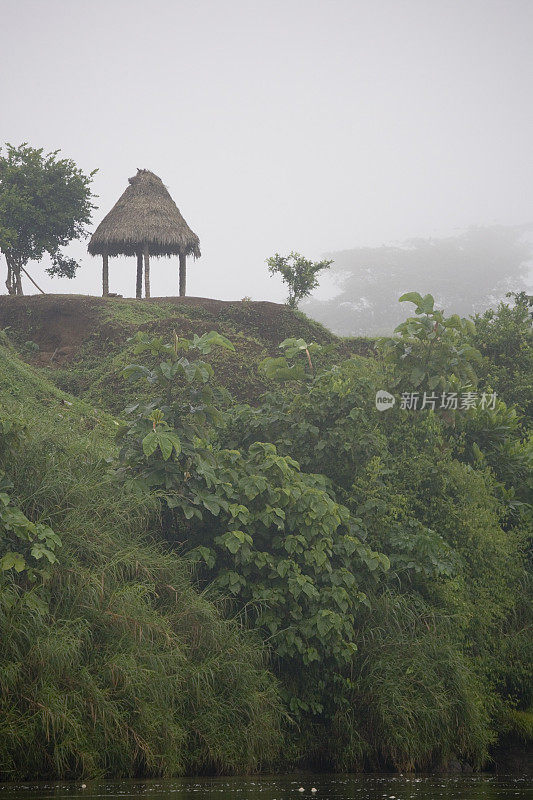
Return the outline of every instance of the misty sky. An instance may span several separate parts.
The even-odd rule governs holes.
[[[264,260],[275,252],[299,251],[316,259],[325,251],[394,242],[413,236],[450,235],[470,225],[511,224],[533,221],[533,0],[144,0],[0,0],[0,141],[60,150],[86,171],[99,168],[93,187],[97,197],[93,229],[120,196],[138,166],[160,175],[190,226],[201,238],[202,259],[189,261],[188,294],[226,299],[284,299],[283,284],[268,275]],[[85,242],[68,249],[83,265],[74,281],[49,279],[36,264],[30,270],[47,291],[101,294],[101,259],[88,256]],[[177,258],[153,261],[152,295],[177,295]],[[110,260],[110,290],[131,296],[136,288],[134,258]],[[4,289],[5,263],[2,258],[0,289]],[[25,292],[35,291],[23,277]]]

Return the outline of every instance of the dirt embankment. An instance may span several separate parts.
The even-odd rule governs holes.
[[[99,340],[103,346],[118,346],[139,329],[147,329],[164,334],[173,329],[180,335],[187,336],[215,328],[229,336],[232,332],[241,332],[247,337],[258,341],[268,350],[275,348],[283,339],[294,336],[325,344],[340,340],[322,326],[295,313],[284,305],[263,301],[224,301],[207,298],[185,297],[166,297],[141,300],[73,295],[35,295],[19,297],[0,296],[0,329],[8,328],[16,344],[25,350],[25,359],[39,365],[54,367],[64,365],[76,357],[86,342]]]

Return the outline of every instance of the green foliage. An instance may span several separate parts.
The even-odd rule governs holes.
[[[499,399],[492,410],[473,408],[466,414],[456,417],[456,435],[450,439],[457,455],[473,466],[480,468],[489,466],[500,483],[497,491],[507,513],[515,522],[521,519],[531,518],[531,504],[533,500],[533,441],[531,433],[525,430],[520,417],[514,407],[509,408]]]
[[[359,607],[368,602],[364,589],[388,568],[388,559],[363,543],[357,520],[328,494],[328,482],[321,476],[302,473],[293,458],[279,456],[274,445],[255,442],[245,451],[221,449],[216,445],[216,428],[223,418],[212,404],[214,394],[208,382],[211,373],[202,361],[194,361],[194,369],[177,356],[180,350],[204,349],[207,343],[229,346],[223,338],[210,335],[168,346],[157,340],[142,339],[141,348],[172,357],[150,368],[126,367],[125,375],[140,377],[161,387],[166,403],[155,412],[151,405],[129,409],[137,415],[119,434],[122,443],[120,477],[129,476],[136,488],[148,488],[160,495],[171,512],[167,517],[166,530],[168,537],[176,540],[186,520],[192,521],[187,538],[188,557],[216,575],[214,585],[236,601],[268,638],[278,656],[308,665],[315,662],[347,665],[353,653],[354,626]],[[306,343],[295,339],[282,345],[295,355],[308,350]],[[178,381],[189,382],[188,400],[173,399]]]
[[[212,424],[221,422],[222,416],[216,404],[225,394],[208,383],[214,372],[210,364],[198,358],[191,361],[179,353],[184,352],[210,353],[214,346],[232,350],[233,346],[226,338],[213,331],[200,337],[196,335],[191,340],[179,339],[175,334],[172,344],[165,344],[161,338],[138,333],[136,337],[135,354],[150,352],[154,356],[163,356],[164,360],[158,362],[151,368],[140,364],[127,365],[122,374],[132,382],[146,381],[155,391],[156,395],[148,404],[136,403],[126,408],[126,413],[135,416],[130,424],[125,424],[118,433],[122,446],[120,456],[125,468],[138,464],[133,484],[139,489],[161,486],[168,488],[175,482],[174,472],[178,469],[181,480],[184,473],[181,467],[177,468],[171,457],[172,453],[185,464],[185,471],[189,472],[196,460],[205,457]],[[175,393],[180,381],[186,385],[186,395]],[[152,461],[144,462],[152,456]]]
[[[191,506],[180,504],[185,517],[200,505],[204,524],[191,535],[189,545],[198,542],[199,550],[193,549],[189,555],[204,562],[216,574],[215,585],[238,601],[241,607],[249,606],[248,613],[264,631],[278,656],[306,664],[335,662],[339,665],[349,662],[353,653],[354,625],[360,606],[368,602],[364,589],[389,567],[387,558],[369,548],[360,538],[357,522],[351,519],[348,511],[329,497],[323,477],[299,472],[298,464],[288,457],[279,457],[273,445],[254,443],[244,455],[236,451],[219,451],[216,469],[216,494],[207,495],[203,480],[196,485],[192,476],[188,482]]]
[[[303,338],[287,338],[279,344],[279,348],[285,351],[285,355],[278,357],[269,357],[260,362],[260,369],[268,380],[283,382],[290,380],[301,381],[310,373],[314,374],[315,368],[313,364],[312,355],[322,352],[323,348],[315,343],[307,344]],[[291,363],[295,356],[303,356],[297,360]]]
[[[288,285],[289,293],[287,304],[294,309],[302,299],[310,294],[318,285],[318,273],[330,267],[333,261],[329,260],[323,260],[315,263],[296,252],[291,252],[289,256],[281,256],[277,253],[266,261],[270,275],[280,274],[284,283]]]
[[[489,326],[490,364],[476,355],[484,341],[468,322],[436,312],[432,297],[409,293],[418,311],[383,348],[387,359],[350,357],[347,343],[333,343],[317,329],[321,348],[310,343],[311,333],[286,309],[296,327],[242,354],[243,338],[226,326],[235,346],[215,332],[199,335],[208,318],[204,309],[186,325],[158,306],[137,319],[133,305],[118,300],[116,320],[110,307],[102,341],[114,341],[106,371],[91,397],[130,402],[123,425],[93,407],[66,397],[11,355],[1,362],[0,396],[8,411],[0,448],[9,449],[10,501],[31,524],[48,526],[63,540],[59,559],[32,583],[12,567],[3,574],[18,581],[17,604],[0,608],[0,765],[5,775],[164,774],[304,765],[332,769],[434,769],[454,755],[476,766],[485,763],[495,740],[526,739],[531,701],[531,615],[529,562],[531,447],[523,405],[517,412],[510,401],[509,371],[516,355],[515,385],[519,386],[527,365],[525,315],[502,310]],[[382,414],[375,406],[376,391],[386,386],[440,392],[477,385],[478,390],[492,393],[500,376],[503,398],[489,408],[471,408],[450,418],[429,411],[409,413],[397,405]],[[253,373],[262,360],[252,405],[237,405],[219,385],[240,386],[237,368]],[[108,381],[111,370],[128,363],[124,385]],[[117,462],[109,431],[118,431],[120,450]],[[119,357],[117,347],[143,323]],[[24,594],[44,601],[31,607],[21,602]],[[98,372],[98,342],[95,336],[92,367]],[[22,413],[29,432],[11,424]],[[264,646],[271,652],[270,673],[265,669]],[[250,309],[250,325],[258,323],[256,306]],[[188,583],[192,569],[199,594]],[[258,399],[257,386],[272,388]],[[186,329],[187,340],[171,332]]]
[[[350,704],[334,718],[331,733],[339,769],[353,769],[355,753],[357,765],[378,769],[386,766],[400,771],[429,770],[447,762],[451,756],[459,754],[473,765],[480,766],[486,760],[489,746],[494,740],[490,722],[491,699],[468,659],[458,648],[450,622],[421,601],[386,593],[376,601],[362,622],[352,676]]]
[[[396,409],[389,417],[376,414],[373,398],[384,377],[381,367],[355,358],[335,367],[315,369],[310,353],[320,351],[295,338],[282,343],[283,356],[264,360],[262,370],[282,388],[263,397],[259,407],[230,409],[224,431],[215,406],[202,415],[202,427],[195,423],[197,402],[173,401],[178,392],[174,373],[157,365],[137,374],[150,381],[156,373],[168,403],[155,417],[149,407],[135,409],[137,416],[121,435],[123,442],[121,476],[129,473],[135,485],[153,490],[165,501],[164,532],[171,542],[182,542],[185,524],[188,557],[195,563],[200,578],[209,579],[262,633],[276,653],[276,666],[290,714],[321,737],[338,743],[338,755],[329,755],[336,767],[351,768],[358,764],[426,767],[454,752],[481,762],[493,737],[488,711],[498,703],[490,683],[492,653],[499,645],[500,626],[514,609],[516,585],[523,575],[520,534],[500,527],[504,513],[498,489],[485,465],[470,466],[455,459],[447,443],[448,432],[436,416],[424,414],[406,424],[406,413]],[[475,378],[470,360],[478,358],[468,341],[472,325],[434,310],[432,297],[409,296],[405,300],[415,300],[419,317],[407,323],[400,341],[414,343],[427,375],[440,374],[442,390]],[[375,660],[387,680],[378,683],[369,659],[378,631],[373,624],[385,590],[406,619],[422,604],[434,635],[428,637],[426,623],[409,632],[402,658],[395,664],[392,640],[381,643]],[[181,447],[142,447],[150,428],[178,437]],[[412,380],[413,364],[396,363],[394,349],[386,369]],[[369,709],[378,734],[368,730],[359,706]],[[419,675],[423,688],[413,694],[411,678],[402,682],[403,675]],[[209,381],[200,364],[189,384]],[[460,715],[460,736],[452,723]],[[302,740],[290,750],[296,758]],[[389,703],[399,703],[395,714],[390,711]],[[308,756],[316,752],[307,740]]]
[[[45,155],[42,148],[36,149],[24,143],[17,148],[7,143],[4,155],[0,152],[0,251],[5,254],[8,265],[8,291],[12,294],[22,294],[20,270],[31,260],[40,260],[46,252],[53,260],[47,271],[51,276],[58,275],[72,278],[78,267],[77,263],[61,254],[61,249],[71,241],[86,236],[86,227],[90,221],[93,208],[90,187],[95,171],[86,176],[71,159],[59,159],[57,151]]]
[[[21,510],[12,504],[11,499],[6,490],[11,489],[13,484],[0,474],[0,551],[2,555],[0,559],[0,571],[4,573],[13,570],[16,574],[25,571],[27,577],[30,581],[34,580],[38,574],[43,577],[47,574],[45,570],[36,569],[35,562],[39,562],[43,558],[50,563],[54,563],[57,559],[54,550],[61,545],[61,539],[47,526],[32,522],[25,516]]]
[[[417,316],[409,318],[395,329],[396,338],[384,340],[382,345],[385,361],[392,365],[394,378],[391,384],[404,390],[411,389],[424,390],[429,393],[438,392],[459,391],[464,387],[476,385],[477,378],[473,365],[481,360],[480,353],[470,344],[470,339],[475,329],[471,320],[461,319],[457,314],[445,319],[443,312],[434,308],[434,298],[429,294],[424,297],[414,291],[400,296],[400,302],[410,302],[414,304]]]
[[[401,326],[398,339],[385,343],[385,364],[355,358],[295,381],[289,376],[282,389],[264,395],[259,407],[242,406],[232,412],[224,439],[229,446],[246,445],[257,439],[274,442],[280,453],[296,458],[306,471],[323,473],[330,481],[330,493],[356,517],[369,545],[389,558],[391,566],[383,580],[368,592],[370,620],[379,604],[384,581],[404,620],[423,602],[434,619],[433,647],[439,644],[443,669],[448,670],[446,681],[427,668],[415,700],[402,700],[398,715],[391,713],[389,703],[408,697],[412,687],[401,683],[395,665],[391,633],[387,630],[379,649],[378,672],[390,675],[390,682],[378,680],[376,671],[362,672],[354,683],[356,694],[352,702],[346,688],[338,687],[337,705],[328,708],[329,719],[337,721],[342,768],[364,763],[404,765],[410,762],[428,768],[442,744],[441,756],[452,750],[482,761],[501,707],[527,696],[527,675],[507,664],[497,678],[494,666],[517,636],[516,610],[521,600],[526,565],[527,487],[531,479],[530,454],[523,441],[516,413],[498,402],[494,410],[476,408],[457,416],[455,428],[446,419],[430,412],[411,414],[397,407],[383,413],[375,411],[374,398],[378,389],[396,382],[401,388],[426,387],[434,374],[441,391],[476,380],[474,368],[480,361],[471,344],[472,324],[434,311],[433,298],[413,294],[403,299],[415,302],[418,316]],[[426,637],[421,625],[405,650],[421,662],[409,665],[411,675],[425,660]],[[440,729],[440,721],[461,714],[461,742]],[[379,636],[370,621],[363,648],[359,641],[354,660],[365,659],[374,636]],[[358,716],[352,706],[362,705],[375,722],[376,738],[365,731],[364,715]],[[463,699],[459,705],[445,712],[451,690]],[[502,688],[512,679],[515,691],[511,702]],[[299,357],[295,352],[282,369],[289,370]],[[455,688],[440,691],[448,680]],[[431,713],[441,706],[442,716]],[[379,742],[388,742],[381,752]]]
[[[32,522],[13,502],[9,492],[13,488],[13,484],[2,467],[7,466],[17,447],[23,446],[24,426],[15,420],[0,416],[0,604],[6,608],[20,602],[34,609],[42,609],[45,605],[39,594],[40,587],[51,576],[47,565],[54,564],[57,560],[55,549],[61,547],[61,539],[49,526],[36,522]]]
[[[514,405],[530,422],[533,416],[533,355],[532,308],[533,298],[524,292],[506,295],[514,298],[514,306],[501,301],[496,310],[490,309],[475,316],[475,333],[472,340],[483,356],[483,361],[479,369],[480,377],[485,385],[491,387],[506,403]]]

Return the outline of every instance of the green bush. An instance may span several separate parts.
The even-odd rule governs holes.
[[[127,480],[138,490],[149,489],[165,501],[163,532],[175,544],[186,538],[185,552],[188,558],[200,566],[199,577],[212,580],[215,588],[234,601],[235,606],[262,631],[276,655],[285,665],[282,670],[298,673],[317,661],[327,684],[333,673],[349,665],[354,650],[355,624],[361,606],[369,601],[365,592],[389,566],[388,559],[363,542],[357,520],[329,495],[328,482],[321,475],[301,473],[298,463],[287,456],[279,456],[273,444],[254,442],[245,451],[219,448],[215,437],[222,418],[214,403],[216,393],[209,385],[213,370],[199,358],[191,362],[180,353],[210,349],[214,345],[229,346],[225,340],[212,333],[194,340],[176,341],[170,346],[156,339],[139,338],[138,352],[152,351],[157,359],[152,369],[133,365],[125,370],[126,376],[136,376],[159,388],[161,396],[146,406],[137,404],[129,409],[133,420],[119,433],[122,444],[118,480]],[[302,680],[299,691],[288,698],[289,711],[296,716],[301,711],[321,713],[324,700],[310,695]],[[187,399],[175,392],[176,375],[190,387]]]
[[[530,423],[533,416],[533,347],[532,310],[533,298],[522,292],[507,295],[514,298],[514,306],[501,301],[496,310],[490,308],[482,314],[475,315],[475,333],[473,337],[474,344],[484,356],[482,364],[478,371],[483,384],[491,387],[504,402],[515,407]]]

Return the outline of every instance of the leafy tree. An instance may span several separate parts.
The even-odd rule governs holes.
[[[310,294],[312,290],[318,286],[318,273],[330,267],[332,260],[323,260],[315,263],[296,252],[291,252],[289,256],[284,257],[277,254],[267,259],[268,268],[271,275],[280,274],[284,283],[289,287],[288,305],[294,309],[302,299]]]
[[[69,159],[58,158],[59,150],[44,155],[43,148],[35,149],[24,143],[17,148],[7,143],[5,153],[0,150],[0,250],[6,257],[8,271],[6,284],[9,294],[23,294],[21,274],[30,260],[40,260],[46,252],[51,258],[52,264],[46,271],[52,276],[74,277],[78,265],[74,260],[63,255],[60,250],[71,241],[86,236],[86,227],[90,221],[93,208],[90,186],[96,170],[86,175]]]

